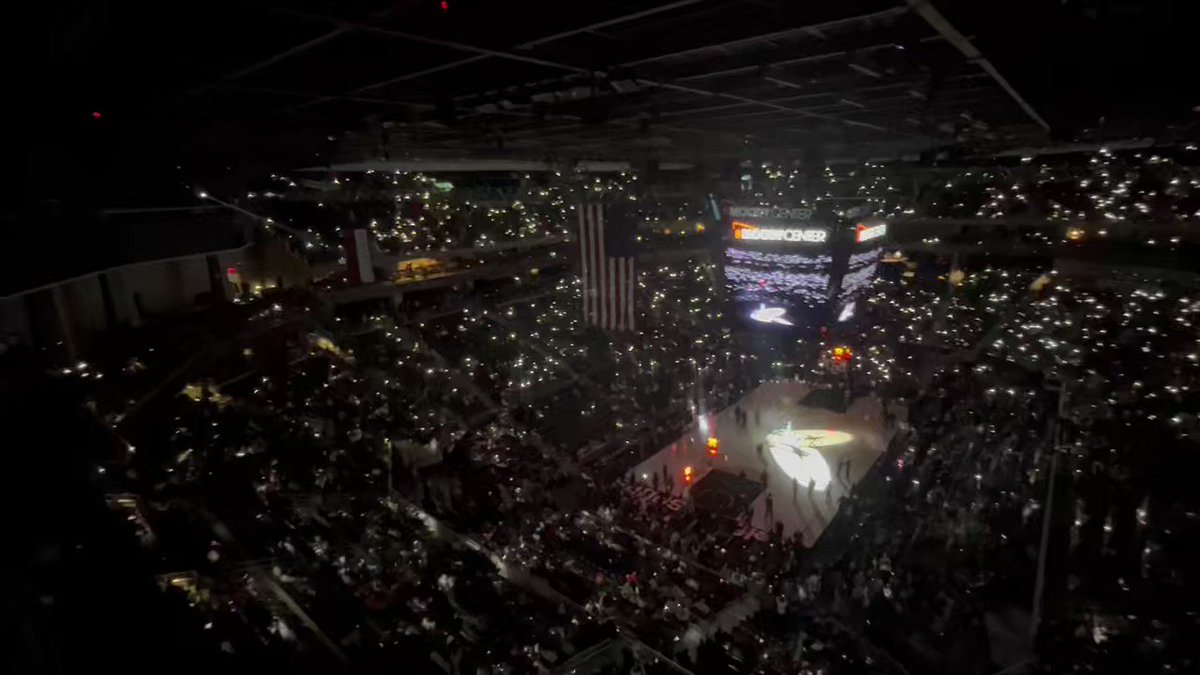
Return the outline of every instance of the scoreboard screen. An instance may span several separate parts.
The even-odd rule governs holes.
[[[737,302],[765,303],[780,305],[799,304],[813,306],[824,302],[828,296],[832,258],[826,253],[813,252],[801,253],[782,253],[734,248],[728,248],[726,252],[725,277],[730,297]]]
[[[854,253],[849,256],[847,268],[841,279],[840,290],[840,297],[845,300],[856,294],[868,285],[875,276],[882,252],[881,248],[876,247],[871,249]]]
[[[757,328],[780,330],[779,326],[816,328],[852,316],[855,299],[875,276],[888,228],[886,222],[873,220],[858,221],[853,208],[847,209],[844,202],[818,201],[815,207],[761,206],[727,206],[723,213],[725,220],[724,276],[728,299],[733,303],[733,312]]]

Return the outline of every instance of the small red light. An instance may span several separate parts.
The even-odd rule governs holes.
[[[90,114],[92,115],[93,119],[98,120],[102,118],[102,113],[98,112],[99,111],[95,111]]]
[[[694,471],[692,466],[685,466],[683,473],[685,482],[689,484],[692,480]]]
[[[449,5],[447,0],[443,0],[440,4],[440,6],[443,11],[444,12],[448,11],[448,9]]]

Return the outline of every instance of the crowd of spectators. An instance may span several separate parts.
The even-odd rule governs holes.
[[[1200,360],[1195,351],[1195,290],[1138,273],[1118,272],[1100,282],[1059,278],[1051,290],[1021,309],[990,349],[1022,367],[1050,373],[1063,386],[1060,475],[1066,477],[1058,523],[1067,534],[1058,583],[1065,587],[1063,609],[1045,632],[1046,651],[1060,668],[1137,670],[1163,663],[1173,672],[1195,668],[1196,660],[1185,646],[1196,637],[1195,593],[1190,571],[1195,568],[1196,503],[1189,482],[1197,430],[1192,412]]]
[[[710,300],[712,278],[701,263],[645,271],[647,340],[599,340],[571,313],[579,288],[569,279],[555,280],[529,301],[412,325],[384,316],[325,335],[278,320],[217,372],[244,372],[191,384],[139,428],[125,458],[108,466],[114,492],[138,495],[129,512],[163,571],[164,588],[191,606],[218,650],[240,657],[336,667],[342,660],[378,670],[402,658],[453,671],[502,665],[516,673],[548,670],[609,639],[626,646],[605,661],[671,659],[696,673],[725,668],[779,672],[971,671],[1030,658],[1050,672],[1068,662],[1101,670],[1115,649],[1127,660],[1188,657],[1179,641],[1194,632],[1186,593],[1187,536],[1195,515],[1168,463],[1184,457],[1198,426],[1185,409],[1198,366],[1190,324],[1197,309],[1183,290],[1132,278],[1111,286],[989,267],[881,277],[867,291],[856,390],[896,401],[892,448],[844,504],[817,546],[739,522],[716,525],[689,504],[629,481],[627,466],[687,428],[700,406],[719,410],[775,371],[742,351]],[[1021,638],[993,654],[1001,634],[1028,631],[1027,605],[1043,548],[1051,559],[1043,573],[1061,575],[1069,594],[1048,578],[1041,641],[1032,652]],[[530,358],[553,365],[543,377],[560,385],[532,397],[512,368]],[[1065,524],[1063,546],[1041,544],[1045,513]],[[610,444],[601,463],[587,460],[596,437]],[[596,422],[579,435],[560,432],[591,417]],[[817,376],[814,364],[785,376]],[[504,375],[481,379],[469,365]],[[134,367],[111,381],[145,373]]]
[[[81,364],[60,374],[87,381],[96,414],[120,435],[123,449],[97,468],[114,509],[131,524],[168,597],[187,607],[214,650],[234,662],[307,670],[390,670],[401,662],[420,672],[654,671],[819,673],[992,672],[999,666],[1052,673],[1194,670],[1196,505],[1188,483],[1200,421],[1191,411],[1200,381],[1194,325],[1200,297],[1185,287],[1131,274],[1092,279],[1050,273],[1037,264],[951,262],[924,252],[886,262],[860,296],[857,316],[829,331],[770,346],[748,340],[721,300],[719,268],[702,257],[640,270],[638,334],[606,335],[581,321],[580,281],[570,276],[533,280],[514,295],[327,323],[306,296],[252,300],[176,374],[168,354],[195,346],[132,342],[117,364]],[[883,400],[890,445],[815,543],[740,519],[720,522],[669,492],[679,476],[632,477],[631,467],[690,428],[700,414],[732,405],[762,381],[793,378]],[[854,348],[854,367],[832,373],[822,355],[835,343]],[[1110,172],[1115,189],[1136,187],[1108,155],[1079,169]],[[481,245],[471,224],[440,242],[404,241],[415,246]],[[429,223],[406,214],[402,198],[393,238]],[[1147,157],[1140,162],[1158,171],[1171,162]],[[1191,190],[1170,196],[1178,208]]]

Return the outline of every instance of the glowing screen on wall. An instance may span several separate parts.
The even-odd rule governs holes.
[[[852,254],[849,258],[847,272],[842,276],[840,291],[840,296],[843,300],[847,300],[870,283],[876,274],[881,253],[880,247]]]
[[[738,302],[765,303],[768,307],[798,303],[810,305],[822,302],[827,298],[831,258],[828,254],[812,253],[778,253],[732,248],[726,250],[726,283],[733,299]]]

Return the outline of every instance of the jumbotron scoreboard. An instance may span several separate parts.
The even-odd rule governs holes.
[[[873,278],[887,233],[887,222],[871,219],[857,220],[853,208],[841,208],[835,203],[818,203],[814,206],[749,205],[726,204],[722,210],[724,228],[724,270],[727,295],[734,305],[735,313],[754,326],[813,327],[851,319],[854,314],[857,295]]]

